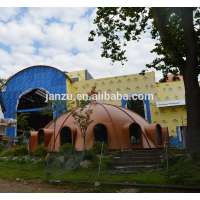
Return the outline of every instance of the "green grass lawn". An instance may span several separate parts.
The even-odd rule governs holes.
[[[88,169],[84,169],[82,168],[74,170],[66,171],[63,169],[46,169],[44,162],[32,163],[21,163],[17,161],[0,161],[0,179],[8,179],[10,180],[18,178],[25,179],[31,179],[50,180],[54,179],[70,181],[84,181],[93,182],[97,181],[118,182],[132,182],[143,183],[162,184],[166,183],[165,178],[165,174],[161,171],[148,171],[146,172],[142,171],[137,173],[129,174],[111,174],[109,170],[102,170],[100,176],[98,176],[98,169],[93,167]]]
[[[54,180],[79,181],[83,181],[94,182],[96,181],[120,183],[123,182],[137,183],[152,184],[164,184],[195,185],[199,185],[200,181],[200,167],[199,162],[194,162],[182,160],[177,161],[177,163],[170,166],[168,171],[165,169],[158,170],[154,170],[140,171],[129,174],[113,174],[107,169],[103,169],[99,177],[98,174],[98,170],[95,166],[88,169],[81,168],[74,170],[70,170],[58,169],[51,168],[47,170],[43,161],[37,162],[38,163],[30,162],[31,163],[15,161],[9,160],[11,161],[0,161],[0,178],[12,180],[17,178],[26,179]]]
[[[73,190],[81,192],[115,192],[120,191],[124,188],[127,188],[127,186],[121,187],[123,186],[112,185],[106,186],[108,185],[101,185],[97,187],[94,187],[94,183],[97,181],[101,182],[118,183],[128,182],[133,183],[142,183],[161,184],[165,184],[166,182],[164,174],[160,171],[156,171],[140,172],[132,174],[110,174],[110,172],[104,169],[98,177],[98,172],[97,168],[93,168],[85,169],[81,168],[75,170],[67,171],[59,169],[46,169],[44,162],[40,162],[35,164],[31,163],[21,163],[17,161],[0,161],[0,179],[6,179],[11,181],[19,179],[28,180],[38,180],[45,181],[56,180],[67,181],[67,185]],[[81,183],[85,181],[89,184]],[[144,192],[141,189],[140,192]]]
[[[87,169],[83,168],[79,168],[74,170],[66,170],[65,168],[57,167],[46,167],[44,159],[41,159],[41,161],[36,160],[30,161],[7,159],[9,160],[0,159],[0,179],[14,180],[18,179],[31,180],[40,180],[42,181],[57,180],[73,182],[85,182],[83,181],[89,182],[92,184],[97,181],[101,182],[116,183],[123,183],[127,182],[132,183],[155,184],[166,184],[194,186],[200,186],[200,159],[192,160],[185,156],[177,157],[173,155],[169,161],[169,168],[167,171],[165,167],[163,169],[151,170],[144,170],[131,173],[130,174],[112,173],[109,167],[105,165],[106,159],[103,162],[102,170],[99,177],[98,174],[98,160],[95,160],[95,164],[93,164]],[[20,158],[20,156],[17,157]]]

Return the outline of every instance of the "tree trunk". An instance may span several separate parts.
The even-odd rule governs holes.
[[[165,45],[170,46],[170,51],[168,50],[171,57],[180,60],[183,66],[180,66],[180,70],[183,76],[184,83],[185,87],[185,95],[187,115],[187,128],[186,143],[186,147],[189,153],[192,154],[200,153],[200,89],[198,81],[198,76],[199,72],[198,70],[197,47],[197,40],[194,29],[193,20],[193,8],[188,8],[174,9],[177,15],[181,15],[184,33],[184,40],[186,56],[186,61],[183,60],[182,56],[179,57],[176,53],[176,47],[173,42],[168,41],[167,20],[166,16],[163,13],[163,8],[152,8],[155,23],[158,29],[161,39],[162,43]]]
[[[184,33],[184,37],[186,52],[186,63],[183,69],[183,77],[185,88],[185,94],[187,114],[187,126],[186,145],[187,149],[190,154],[196,154],[200,153],[200,89],[198,81],[198,75],[199,73],[197,68],[198,64],[197,53],[197,43],[193,22],[193,12],[192,8],[183,8],[182,11],[182,18]]]

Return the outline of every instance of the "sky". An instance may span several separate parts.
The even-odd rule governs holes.
[[[94,42],[89,42],[88,38],[90,30],[94,29],[93,19],[95,18],[96,8],[1,8],[0,9],[0,78],[6,78],[27,67],[35,65],[47,65],[55,67],[65,71],[73,71],[82,69],[86,69],[91,73],[94,78],[123,75],[128,74],[138,73],[145,68],[145,64],[150,63],[155,56],[150,51],[154,46],[154,42],[151,38],[149,33],[146,33],[139,42],[133,41],[128,44],[127,49],[128,62],[122,67],[120,63],[112,64],[109,59],[101,58],[101,48],[100,37]],[[156,73],[157,80],[160,76],[160,73]]]

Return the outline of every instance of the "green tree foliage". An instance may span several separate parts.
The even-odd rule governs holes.
[[[1,91],[3,87],[6,82],[6,79],[0,78],[0,91]]]
[[[94,22],[97,28],[90,32],[89,41],[93,41],[96,36],[101,37],[102,41],[102,57],[109,58],[114,62],[119,61],[124,65],[127,60],[126,51],[127,43],[133,40],[138,41],[141,39],[142,34],[148,31],[150,32],[152,37],[156,42],[155,46],[151,52],[157,54],[157,58],[151,63],[147,63],[147,68],[153,68],[157,70],[161,70],[165,76],[169,71],[175,74],[182,73],[182,69],[186,62],[186,48],[184,40],[182,15],[186,12],[189,12],[184,8],[130,8],[132,7],[124,8],[101,8],[98,8]],[[194,18],[194,28],[198,42],[198,56],[200,56],[200,8],[193,8]],[[200,66],[200,61],[197,66],[198,70]]]
[[[139,41],[143,33],[150,31],[152,38],[157,42],[151,52],[157,54],[157,57],[151,63],[147,63],[146,67],[161,71],[165,77],[168,73],[179,74],[183,75],[183,79],[185,87],[185,94],[187,113],[187,123],[188,127],[187,131],[187,148],[191,154],[200,153],[200,116],[199,118],[200,108],[199,104],[200,100],[200,89],[198,79],[200,71],[200,8],[130,8],[132,7],[126,8],[108,7],[110,8],[98,8],[94,22],[96,29],[90,32],[89,41],[93,41],[97,37],[101,37],[102,51],[101,57],[110,58],[113,62],[117,61],[123,64],[127,61],[126,48],[127,43],[132,40]],[[145,73],[145,69],[141,72]]]
[[[17,122],[18,128],[24,131],[25,130],[30,130],[31,128],[29,122],[30,114],[28,113],[20,113],[17,118]]]

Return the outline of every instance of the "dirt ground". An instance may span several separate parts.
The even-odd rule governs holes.
[[[88,187],[68,184],[64,185],[60,184],[61,185],[50,184],[37,180],[32,181],[20,180],[22,179],[14,180],[6,180],[0,179],[0,193],[74,193],[81,192],[86,193],[95,192],[120,192],[124,193],[129,192],[133,193],[138,192],[138,190],[133,188],[125,188],[121,189],[117,188],[109,188],[111,189],[105,188],[101,189],[92,187],[93,186]]]
[[[70,187],[64,186],[58,185],[60,186],[53,185],[39,181],[30,181],[18,180],[14,181],[4,180],[0,179],[0,192],[3,193],[59,193],[72,192],[76,192],[78,191],[73,191]]]

